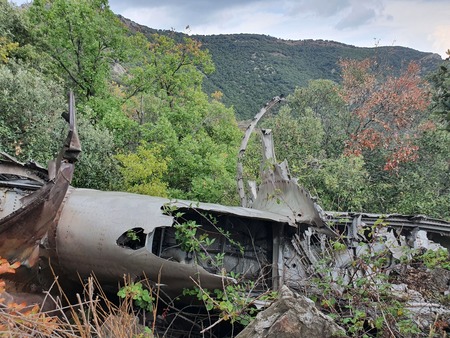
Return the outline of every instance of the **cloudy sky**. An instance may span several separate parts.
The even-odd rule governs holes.
[[[377,45],[398,45],[412,48],[422,51],[438,53],[445,58],[445,51],[450,48],[450,0],[444,0],[125,0],[110,0],[110,6],[113,11],[138,23],[156,29],[173,29],[184,33],[209,35],[214,34],[251,33],[264,34],[280,38],[296,40],[305,39],[320,39],[331,40],[363,47],[373,47]],[[26,0],[17,0],[16,3],[30,2]]]

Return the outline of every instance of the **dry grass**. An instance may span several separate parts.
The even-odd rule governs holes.
[[[216,332],[200,333],[205,327],[209,327],[219,319],[217,315],[209,312],[205,312],[201,303],[177,303],[176,298],[170,297],[159,288],[160,282],[152,283],[145,277],[139,281],[146,290],[151,292],[153,299],[153,310],[142,310],[133,298],[133,293],[128,294],[125,298],[115,297],[105,293],[98,280],[94,277],[89,277],[77,294],[72,290],[66,294],[55,276],[53,284],[45,294],[39,296],[25,297],[27,303],[23,303],[15,294],[8,294],[4,288],[6,283],[0,278],[0,338],[7,337],[45,337],[122,338],[187,337],[205,337],[216,338],[224,336],[220,331]],[[11,265],[0,257],[0,277],[2,273],[14,273],[18,265]],[[132,281],[125,277],[122,284],[125,288],[133,285]],[[38,298],[42,308],[34,304]]]
[[[92,337],[107,338],[114,337],[121,338],[130,337],[149,338],[153,337],[149,329],[140,324],[133,308],[133,300],[128,297],[124,299],[117,305],[110,301],[95,278],[91,277],[84,286],[83,296],[76,294],[76,303],[71,305],[56,278],[51,291],[46,293],[44,301],[47,304],[52,303],[54,310],[42,312],[37,305],[18,304],[11,300],[9,295],[4,289],[5,282],[0,280],[0,329],[0,337],[79,337],[88,338]],[[6,273],[13,273],[17,265],[7,269]]]

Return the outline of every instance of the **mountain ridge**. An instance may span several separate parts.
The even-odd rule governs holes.
[[[296,87],[306,86],[310,80],[319,79],[328,79],[339,83],[340,77],[338,61],[343,58],[363,59],[368,58],[375,58],[382,71],[398,74],[412,61],[416,62],[421,66],[423,76],[435,70],[443,60],[439,54],[418,51],[411,48],[399,46],[359,47],[331,40],[314,39],[294,40],[286,40],[267,35],[243,33],[237,34],[197,35],[190,35],[173,31],[153,29],[119,15],[120,20],[133,32],[140,32],[150,39],[153,33],[169,35],[176,40],[181,41],[185,36],[200,41],[209,52],[216,67],[216,71],[205,78],[203,88],[206,93],[210,94],[218,90],[223,93],[223,101],[226,105],[233,106],[239,119],[247,119],[252,117],[264,103],[274,96],[282,94],[287,95],[294,91]]]

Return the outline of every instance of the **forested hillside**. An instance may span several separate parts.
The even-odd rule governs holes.
[[[411,61],[416,61],[424,67],[423,71],[428,72],[436,68],[440,61],[440,56],[419,52],[408,48],[398,47],[360,48],[331,41],[306,40],[302,41],[287,41],[273,38],[268,36],[248,35],[239,35],[199,36],[194,38],[204,43],[205,47],[209,49],[216,67],[221,70],[210,75],[205,82],[204,88],[208,92],[219,90],[224,91],[224,102],[235,107],[238,118],[251,118],[255,111],[255,106],[259,106],[265,102],[266,98],[281,94],[287,95],[297,87],[303,87],[312,79],[329,79],[335,81],[340,81],[340,70],[337,64],[340,59],[350,58],[354,59],[375,58],[386,70],[390,68],[395,75]]]
[[[297,87],[307,86],[309,80],[320,79],[328,79],[336,82],[340,82],[341,74],[338,62],[342,59],[359,59],[372,58],[377,61],[382,73],[396,75],[406,68],[410,61],[414,61],[421,65],[421,74],[428,74],[436,69],[442,61],[441,57],[436,54],[422,52],[408,48],[398,46],[365,48],[348,45],[333,41],[317,40],[302,40],[298,41],[278,39],[270,36],[251,34],[234,34],[230,35],[214,35],[210,36],[196,35],[190,37],[202,43],[203,47],[208,49],[216,68],[215,72],[206,76],[203,85],[204,91],[210,94],[218,90],[223,93],[223,103],[234,106],[238,119],[250,119],[268,99],[280,94],[287,95]],[[160,31],[137,24],[125,18],[119,17],[132,31],[138,31],[149,37],[155,33],[169,35],[176,39],[182,39],[185,34],[167,31]]]
[[[26,8],[19,8],[1,0],[0,25],[0,149],[23,160],[32,159],[44,163],[52,158],[61,141],[62,130],[60,114],[66,109],[65,98],[69,89],[75,92],[78,114],[78,126],[84,153],[77,167],[74,184],[80,187],[123,190],[145,194],[228,204],[238,204],[235,177],[237,152],[242,134],[235,119],[249,118],[275,95],[285,94],[286,102],[262,121],[262,125],[273,129],[279,159],[288,158],[292,171],[326,209],[390,213],[427,214],[435,217],[450,218],[450,182],[449,176],[450,134],[445,130],[449,109],[449,86],[448,61],[442,62],[438,56],[400,47],[360,48],[329,41],[285,41],[258,35],[202,36],[188,37],[181,34],[156,31],[117,17],[109,8],[106,0],[36,0]],[[258,176],[260,155],[259,144],[256,134],[250,144],[245,160],[245,179],[254,179]]]

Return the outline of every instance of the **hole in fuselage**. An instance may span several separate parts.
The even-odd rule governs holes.
[[[146,238],[147,234],[144,233],[144,229],[139,227],[137,227],[126,231],[118,238],[116,243],[121,247],[128,248],[134,250],[136,250],[144,247],[145,246]]]

